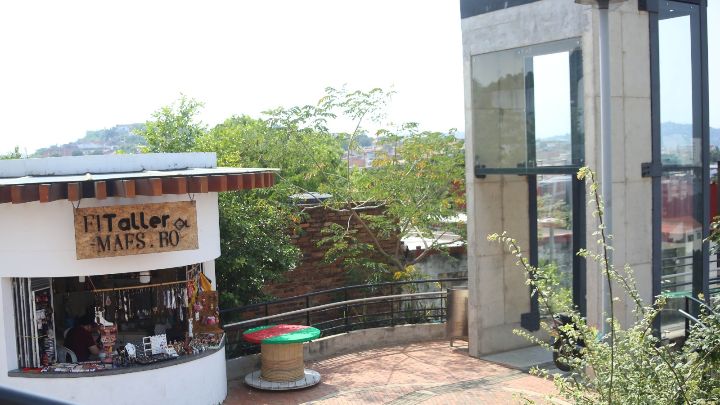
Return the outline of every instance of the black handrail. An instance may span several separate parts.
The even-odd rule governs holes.
[[[274,323],[303,324],[321,329],[323,337],[367,328],[419,323],[440,323],[446,320],[446,295],[444,289],[435,287],[438,283],[458,283],[467,282],[467,278],[446,278],[440,279],[419,280],[357,285],[319,291],[297,296],[225,310],[226,354],[228,358],[257,353],[259,348],[242,340],[242,332],[253,327]],[[390,295],[379,290],[377,296],[355,299],[348,295],[348,291],[366,288],[377,288],[391,286]],[[409,284],[427,284],[435,290],[424,293],[400,293],[392,287]],[[268,319],[268,305],[288,303],[295,301],[305,308],[280,311]],[[324,294],[338,294],[330,303],[311,305],[310,297]],[[228,321],[228,312],[240,315],[253,309],[257,314],[242,320]],[[256,310],[264,307],[264,315]]]
[[[329,294],[339,292],[344,292],[347,300],[347,291],[365,288],[374,288],[386,286],[394,286],[398,285],[432,283],[455,282],[467,281],[467,277],[453,278],[418,280],[389,282],[375,283],[354,285],[330,289],[317,291],[305,294],[258,303],[233,308],[223,309],[219,310],[221,315],[231,312],[241,312],[265,306],[290,302],[308,298],[324,294]]]

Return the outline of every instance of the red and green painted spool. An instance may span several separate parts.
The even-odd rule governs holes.
[[[320,330],[313,327],[301,325],[286,325],[276,325],[262,326],[250,329],[243,333],[244,339],[249,342],[259,344],[289,344],[306,342],[320,337]]]
[[[261,375],[264,380],[274,382],[288,382],[297,381],[305,377],[305,371],[303,361],[303,354],[302,343],[318,338],[320,334],[320,330],[316,328],[302,325],[271,325],[253,328],[244,332],[243,336],[245,340],[252,343],[261,344]]]

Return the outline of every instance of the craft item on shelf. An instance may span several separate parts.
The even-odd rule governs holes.
[[[167,344],[167,339],[165,334],[161,334],[145,337],[143,339],[143,343],[145,355],[154,355],[166,352]]]
[[[218,295],[217,291],[206,291],[198,293],[195,304],[193,307],[194,313],[193,322],[193,330],[195,334],[206,333],[222,333],[222,330],[219,325],[220,324],[220,320],[217,302],[218,302]]]
[[[211,283],[209,279],[202,273],[200,273],[199,277],[200,287],[203,293],[204,292],[208,292],[212,290]]]
[[[102,346],[103,346],[103,351],[105,355],[102,359],[102,363],[113,363],[112,355],[113,351],[113,347],[116,341],[117,333],[117,325],[107,326],[102,326],[102,324],[99,328]]]

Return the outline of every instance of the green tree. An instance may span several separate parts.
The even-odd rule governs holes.
[[[277,200],[286,199],[289,193],[297,192],[298,188],[316,190],[320,188],[327,174],[337,172],[341,163],[342,152],[338,140],[327,132],[318,130],[314,127],[299,127],[298,123],[286,118],[290,113],[282,109],[275,109],[270,120],[256,119],[246,116],[234,116],[213,128],[197,140],[196,150],[217,152],[219,164],[230,166],[275,168],[280,170],[280,180],[277,187],[278,193]]]
[[[465,242],[465,224],[454,220],[464,209],[464,159],[463,144],[454,138],[453,131],[448,134],[420,131],[415,123],[408,123],[393,129],[380,129],[375,132],[380,137],[373,166],[368,169],[356,169],[350,163],[350,153],[346,153],[341,167],[319,167],[314,160],[319,188],[301,190],[328,193],[332,197],[319,204],[330,210],[349,215],[351,219],[346,226],[328,224],[324,230],[325,237],[319,243],[328,247],[326,260],[341,262],[350,271],[369,281],[414,278],[418,276],[414,266],[432,252],[445,252],[448,245]],[[378,88],[367,91],[348,91],[344,89],[327,88],[325,96],[316,105],[270,111],[273,128],[292,128],[291,134],[317,137],[330,135],[327,125],[329,121],[346,123],[350,131],[331,134],[351,152],[361,149],[359,141],[367,132],[366,125],[382,127],[391,93]],[[417,257],[406,253],[399,240],[391,250],[382,241],[405,236],[420,236],[425,251]],[[357,223],[370,238],[365,238],[352,223]],[[372,208],[372,216],[366,213]]]
[[[271,281],[281,278],[283,274],[296,266],[300,258],[298,249],[291,243],[289,230],[293,227],[292,215],[271,200],[260,197],[251,192],[222,193],[219,198],[221,243],[221,256],[216,260],[216,265],[221,304],[225,308],[240,306],[265,298],[261,288]]]
[[[163,107],[152,114],[154,120],[146,121],[145,127],[134,129],[134,133],[145,138],[147,145],[144,149],[145,152],[186,152],[194,150],[196,141],[206,130],[205,126],[196,118],[204,104],[182,95],[175,103]]]
[[[299,250],[292,245],[289,236],[293,222],[284,205],[275,203],[267,198],[268,190],[260,189],[223,193],[219,196],[219,204],[222,256],[216,261],[216,272],[222,307],[231,307],[246,304],[263,296],[261,290],[266,283],[277,278],[295,266],[299,257]],[[266,126],[264,122],[246,117],[234,117],[219,125],[208,133],[197,119],[200,103],[182,96],[174,105],[163,107],[152,115],[156,120],[147,122],[144,129],[137,132],[147,140],[149,152],[173,152],[216,151],[220,165],[263,167],[260,160],[250,161],[243,151],[252,148],[251,142],[261,144]]]

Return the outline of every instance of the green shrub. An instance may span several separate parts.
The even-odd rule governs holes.
[[[720,301],[712,299],[691,328],[683,347],[661,341],[653,332],[653,327],[667,301],[660,295],[652,304],[645,304],[638,293],[631,268],[626,265],[620,271],[609,262],[610,247],[603,222],[603,205],[594,172],[584,167],[578,173],[578,178],[589,183],[589,195],[595,207],[594,215],[598,221],[596,250],[580,250],[577,255],[596,262],[601,270],[613,301],[620,301],[613,291],[613,286],[619,286],[627,298],[633,301],[635,322],[627,328],[621,328],[612,308],[607,316],[609,333],[601,337],[597,329],[587,324],[570,302],[557,281],[556,269],[551,265],[532,267],[516,241],[505,233],[489,235],[488,239],[502,244],[518,259],[517,264],[527,275],[527,282],[548,314],[568,313],[573,319],[577,327],[568,326],[563,329],[568,335],[571,343],[581,338],[586,344],[579,357],[566,360],[572,371],[565,375],[557,374],[550,376],[546,370],[534,369],[536,374],[553,379],[558,390],[558,397],[579,404],[720,404],[720,315]],[[524,331],[517,329],[516,333],[553,351],[549,344]],[[545,321],[542,326],[550,333],[552,321]]]

